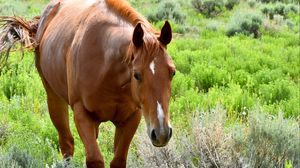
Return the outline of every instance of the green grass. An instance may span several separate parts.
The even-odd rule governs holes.
[[[170,104],[171,119],[174,130],[174,137],[169,146],[162,149],[152,148],[145,134],[145,129],[142,123],[130,149],[129,167],[143,166],[148,167],[162,166],[166,164],[170,166],[198,166],[204,164],[216,164],[221,165],[232,164],[235,158],[244,158],[243,164],[264,167],[268,164],[278,166],[300,166],[299,160],[292,149],[300,149],[297,140],[299,136],[300,91],[299,87],[300,77],[299,44],[299,14],[290,14],[286,17],[294,24],[293,28],[289,27],[285,21],[279,24],[266,18],[260,28],[261,37],[257,39],[241,34],[228,38],[225,30],[232,16],[236,13],[250,8],[247,2],[243,1],[231,11],[226,10],[215,18],[208,19],[194,10],[189,2],[179,1],[182,14],[186,16],[184,24],[173,22],[172,26],[177,30],[174,39],[168,48],[177,68],[177,72],[172,83],[172,96]],[[63,167],[62,157],[59,152],[58,139],[56,131],[50,120],[47,108],[45,92],[34,65],[34,57],[32,53],[26,52],[24,59],[20,60],[21,54],[15,51],[11,56],[8,66],[0,72],[0,165],[28,167],[39,167],[47,165],[55,167]],[[6,1],[0,0],[0,15],[18,14],[29,18],[39,14],[47,1]],[[107,166],[113,157],[113,144],[114,126],[109,123],[101,124],[98,141]],[[75,139],[75,153],[71,166],[76,167],[82,167],[85,159],[83,146],[75,128],[72,113],[70,109],[71,128]],[[206,155],[209,150],[198,148],[204,146],[203,141],[197,141],[197,136],[206,136],[208,142],[214,142],[219,135],[215,128],[219,128],[224,132],[216,148],[215,155]],[[157,1],[131,1],[145,16],[152,12],[151,8],[157,8]],[[174,163],[163,162],[154,156],[166,156],[166,161],[174,160]],[[256,9],[249,9],[255,12],[260,12],[260,4],[256,3]],[[187,150],[180,148],[178,144],[187,144]],[[212,130],[211,134],[205,131],[197,130],[204,128]],[[154,23],[155,27],[160,27],[163,22]],[[227,136],[234,135],[231,140],[227,142]],[[232,156],[231,160],[226,161],[226,156]],[[268,148],[264,153],[258,150]],[[217,154],[224,156],[218,159]],[[230,151],[238,154],[233,156]],[[248,159],[255,156],[255,160]],[[280,160],[273,160],[269,158],[275,158]],[[283,145],[279,149],[278,144]],[[218,118],[219,113],[222,118]],[[234,149],[231,145],[236,145]]]

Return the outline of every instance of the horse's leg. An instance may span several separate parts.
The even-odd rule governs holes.
[[[119,125],[118,123],[115,123],[116,127],[116,130],[114,142],[114,158],[111,163],[110,166],[112,168],[125,168],[126,166],[126,161],[129,147],[132,139],[135,133],[140,121],[141,117],[141,113],[140,111],[136,111],[128,120]]]
[[[76,126],[81,139],[85,147],[86,157],[86,164],[88,168],[102,168],[104,167],[104,163],[103,158],[100,152],[96,139],[98,130],[99,122],[98,122],[91,117],[88,112],[83,106],[81,103],[78,103],[73,106],[75,124]]]
[[[66,102],[54,93],[51,89],[47,88],[46,87],[47,95],[47,100],[50,117],[59,134],[59,142],[62,154],[65,158],[67,158],[74,155],[74,140],[71,133],[69,125],[69,123],[68,106]]]

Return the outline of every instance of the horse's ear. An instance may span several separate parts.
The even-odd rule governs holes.
[[[160,37],[158,39],[162,44],[166,46],[167,45],[171,42],[172,36],[172,31],[170,23],[167,21],[166,21],[161,31]]]
[[[135,28],[133,34],[133,40],[132,38],[133,44],[137,47],[141,47],[143,43],[143,40],[144,32],[142,28],[141,23],[138,23]]]

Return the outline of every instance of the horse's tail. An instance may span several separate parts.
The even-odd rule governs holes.
[[[33,49],[37,46],[37,42],[35,39],[35,35],[36,35],[40,17],[36,17],[31,20],[26,20],[23,18],[16,16],[0,16],[0,70],[6,64],[9,56],[9,54],[12,49],[16,43],[17,43],[21,44],[19,46],[22,51],[22,56],[23,54],[23,48],[29,49]]]

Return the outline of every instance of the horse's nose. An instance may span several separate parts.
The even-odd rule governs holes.
[[[158,129],[152,129],[150,136],[151,140],[153,145],[157,147],[162,147],[166,145],[169,141],[172,135],[172,128],[170,127],[166,127],[168,128]]]

